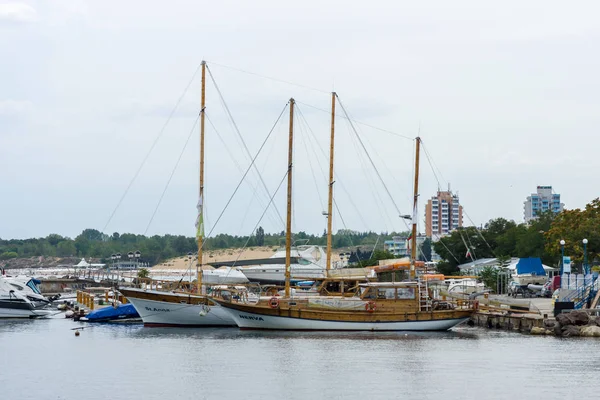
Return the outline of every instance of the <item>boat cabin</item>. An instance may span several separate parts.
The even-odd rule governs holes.
[[[377,282],[360,284],[360,298],[366,300],[415,300],[417,297],[419,289],[418,282],[408,281],[410,282]]]

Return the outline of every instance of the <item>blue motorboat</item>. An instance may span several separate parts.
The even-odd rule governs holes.
[[[86,321],[91,322],[106,322],[119,321],[131,319],[136,319],[141,317],[131,303],[126,304],[122,304],[116,307],[111,306],[92,311],[86,315]]]

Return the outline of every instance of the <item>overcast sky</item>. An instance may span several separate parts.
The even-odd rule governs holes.
[[[0,238],[40,237],[53,233],[74,237],[84,229],[155,234],[194,234],[198,185],[198,127],[193,127],[199,110],[200,86],[199,73],[186,90],[202,59],[206,60],[251,154],[255,154],[290,97],[298,101],[295,148],[294,231],[322,232],[327,222],[321,213],[326,208],[330,91],[336,90],[352,119],[412,138],[419,134],[439,171],[434,175],[426,157],[422,158],[421,200],[431,197],[440,185],[458,191],[468,217],[464,222],[478,225],[498,216],[523,221],[523,200],[539,185],[552,185],[568,209],[582,207],[598,195],[599,144],[600,3],[589,1],[421,1],[186,1],[0,1]],[[339,210],[334,219],[334,229],[387,231],[407,229],[396,212],[411,213],[414,141],[360,124],[354,125],[395,202],[390,199],[346,120],[337,118],[336,199]],[[206,177],[207,233],[211,230],[250,161],[233,128],[210,77],[207,81],[207,115],[216,130],[206,121]],[[284,227],[273,207],[259,220],[269,197],[252,171],[215,228],[213,233],[250,234],[258,223],[268,232],[281,231]],[[287,170],[287,110],[255,162],[272,194]],[[285,183],[273,199],[283,217],[285,210]],[[119,201],[147,154],[147,160],[119,207]],[[172,172],[172,179],[153,220],[153,213]],[[161,135],[170,113],[185,91],[178,108]],[[419,212],[422,226],[424,209],[422,200]],[[251,75],[228,67],[256,73]]]

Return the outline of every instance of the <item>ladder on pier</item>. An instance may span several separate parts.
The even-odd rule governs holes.
[[[426,281],[419,280],[418,287],[419,309],[421,311],[430,311],[432,306],[432,300],[429,294],[428,280],[424,280]]]

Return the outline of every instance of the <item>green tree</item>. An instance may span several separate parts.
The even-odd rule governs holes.
[[[265,235],[264,230],[261,226],[260,225],[256,231],[256,245],[259,246],[264,246],[265,239]]]
[[[550,228],[545,234],[546,243],[545,247],[545,251],[551,260],[556,260],[553,264],[557,265],[559,263],[561,251],[560,240],[565,240],[565,255],[571,256],[576,263],[581,263],[583,260],[583,245],[582,241],[585,237],[589,242],[587,246],[588,255],[590,261],[597,259],[600,253],[600,199],[595,199],[586,205],[585,209],[565,210],[557,215],[551,224]]]
[[[479,275],[480,278],[487,288],[494,289],[495,289],[497,285],[498,275],[498,269],[490,266],[485,266],[482,270]]]
[[[71,240],[66,240],[59,242],[57,246],[57,253],[56,251],[57,256],[62,257],[74,256],[77,252],[77,250],[73,241]]]
[[[57,246],[57,244],[65,239],[65,238],[60,235],[56,234],[51,234],[46,237],[46,241],[52,246]]]
[[[140,278],[148,278],[149,276],[149,270],[145,268],[142,268],[138,270],[138,272],[137,276]]]
[[[431,260],[432,248],[431,239],[427,238],[423,243],[420,248],[419,260],[422,261],[429,261]]]
[[[0,254],[0,260],[5,260],[15,258],[19,257],[17,256],[19,255],[15,252],[2,252],[4,253]]]

